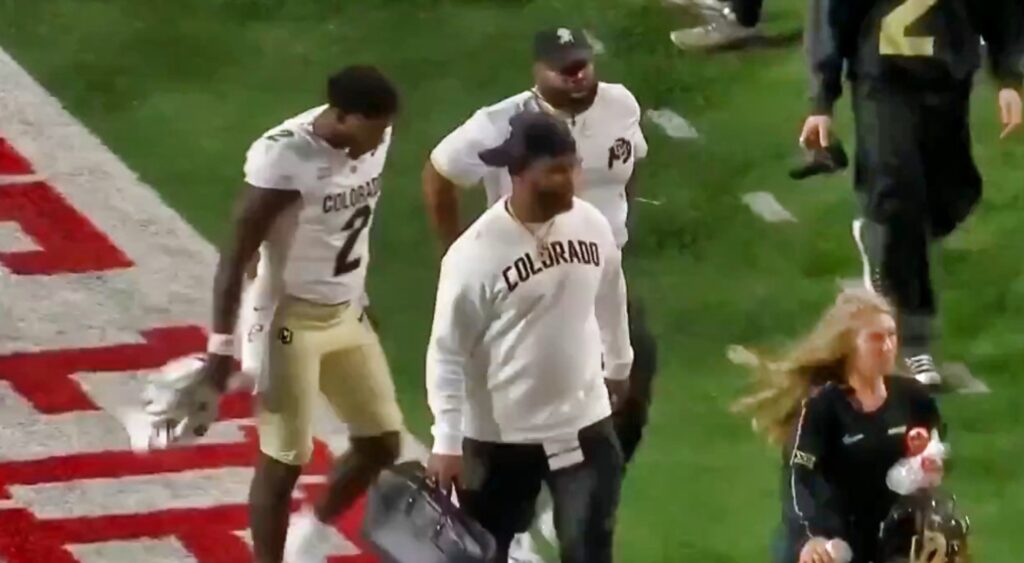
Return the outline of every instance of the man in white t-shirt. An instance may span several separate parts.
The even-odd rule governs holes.
[[[216,388],[223,389],[233,361],[234,336],[245,274],[259,250],[258,272],[247,295],[242,331],[251,341],[242,346],[244,366],[258,372],[258,424],[260,451],[250,493],[250,518],[256,563],[323,563],[330,549],[330,521],[358,499],[381,470],[392,464],[399,454],[400,433],[403,424],[386,358],[363,306],[369,251],[369,234],[381,188],[381,177],[391,140],[391,123],[398,109],[398,95],[392,83],[373,67],[351,66],[328,79],[327,104],[290,118],[254,142],[246,155],[244,189],[233,236],[223,248],[215,280],[214,313],[205,376]],[[313,449],[312,422],[313,403],[321,392],[338,416],[351,427],[351,449],[335,462],[326,493],[312,509],[301,512],[288,527],[292,490]]]
[[[564,123],[544,113],[527,111],[514,117],[510,138],[481,154],[482,159],[513,174],[514,193],[499,200],[451,245],[442,262],[433,323],[426,361],[428,402],[434,415],[432,456],[427,471],[444,489],[456,484],[461,508],[494,536],[498,546],[497,563],[506,562],[513,536],[528,529],[542,483],[550,490],[554,506],[561,563],[610,563],[623,460],[611,417],[613,405],[625,398],[632,359],[620,252],[608,223],[597,209],[573,195],[579,169],[575,142]]]
[[[647,144],[640,126],[641,110],[633,94],[623,85],[597,81],[592,58],[593,50],[582,31],[559,28],[539,32],[535,39],[534,87],[480,110],[438,144],[432,152],[424,170],[424,189],[429,215],[444,247],[451,244],[462,230],[458,217],[458,187],[471,188],[483,183],[490,204],[511,192],[512,182],[507,170],[488,167],[479,159],[478,152],[502,142],[509,135],[509,118],[525,109],[541,110],[563,119],[569,127],[577,144],[583,168],[578,197],[594,205],[608,218],[619,246],[624,246],[628,238],[626,221],[633,188],[635,163],[647,155]]]
[[[484,185],[489,206],[510,193],[513,182],[507,169],[487,166],[479,157],[479,152],[503,142],[509,135],[511,117],[524,110],[538,110],[557,117],[567,124],[575,141],[582,166],[577,196],[597,208],[609,221],[618,247],[625,247],[629,237],[627,219],[636,184],[636,163],[647,155],[647,143],[640,126],[641,108],[632,93],[623,85],[598,81],[595,74],[592,48],[583,30],[556,28],[539,32],[534,39],[534,87],[477,111],[464,123],[445,137],[433,150],[422,174],[424,195],[429,217],[443,247],[447,248],[461,232],[458,201],[460,189]],[[641,439],[647,420],[651,386],[656,364],[656,345],[645,325],[643,312],[636,299],[630,299],[630,330],[635,356],[631,377],[630,396],[617,413],[615,423],[627,461],[631,459]]]

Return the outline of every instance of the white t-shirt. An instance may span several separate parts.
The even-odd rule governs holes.
[[[626,224],[628,209],[625,187],[633,172],[635,162],[647,155],[647,144],[640,127],[641,111],[635,97],[622,85],[601,82],[598,86],[597,94],[592,106],[587,111],[565,120],[572,132],[583,167],[583,182],[578,196],[597,207],[611,224],[617,244],[622,247],[628,239]],[[512,184],[507,170],[488,167],[477,157],[480,151],[497,146],[508,137],[510,131],[509,118],[525,109],[541,109],[546,106],[532,89],[476,111],[468,120],[442,140],[431,153],[431,161],[436,170],[457,185],[469,187],[484,183],[489,204],[510,193]]]
[[[621,266],[621,254],[606,220],[595,207],[577,197],[571,210],[555,217],[546,237],[550,251],[542,257],[536,238],[510,215],[502,199],[488,209],[449,249],[442,262],[432,330],[426,360],[428,401],[434,415],[435,453],[459,454],[464,436],[491,442],[535,443],[575,436],[580,429],[611,414],[604,378],[627,379],[632,362],[626,307],[626,288]]]
[[[369,255],[369,234],[380,193],[381,178],[391,140],[391,129],[377,149],[352,161],[344,150],[334,149],[312,131],[312,121],[326,106],[321,106],[303,113],[270,130],[250,146],[244,167],[245,181],[256,188],[294,190],[301,193],[301,201],[280,216],[262,247],[258,280],[270,275],[268,298],[274,299],[281,292],[316,303],[334,304],[363,298]]]

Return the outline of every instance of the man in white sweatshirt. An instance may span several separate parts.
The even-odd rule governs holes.
[[[624,458],[611,421],[612,406],[626,397],[632,359],[620,252],[608,221],[590,204],[573,196],[580,172],[575,142],[566,124],[542,112],[525,112],[512,117],[510,137],[502,144],[479,154],[489,166],[508,168],[513,184],[512,193],[489,208],[449,249],[442,262],[432,333],[427,354],[427,396],[435,419],[433,452],[427,471],[443,487],[456,486],[462,508],[493,534],[499,546],[499,561],[505,561],[513,536],[528,529],[542,483],[546,483],[553,496],[562,562],[600,563],[612,561],[612,536]]]

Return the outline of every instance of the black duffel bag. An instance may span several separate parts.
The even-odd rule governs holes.
[[[362,533],[383,563],[491,563],[495,556],[495,542],[491,535],[476,522],[467,516],[441,491],[427,482],[424,468],[418,461],[400,464],[382,472],[376,483],[370,488]]]

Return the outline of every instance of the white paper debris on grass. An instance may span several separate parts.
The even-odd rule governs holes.
[[[595,34],[589,30],[584,30],[584,34],[586,38],[591,45],[595,54],[600,55],[604,54],[606,50],[605,44],[597,38]]]
[[[657,200],[640,197],[635,197],[634,200],[635,201],[652,205],[658,206],[663,204],[663,200]]]
[[[741,345],[734,344],[727,347],[726,354],[727,357],[730,362],[736,365],[751,367],[757,366],[760,362],[757,356],[749,349]]]
[[[742,200],[754,213],[766,221],[771,223],[788,222],[795,222],[798,220],[792,214],[781,205],[772,193],[763,191],[748,193],[743,195]]]
[[[659,109],[650,109],[645,112],[646,118],[660,127],[671,137],[679,139],[698,139],[700,136],[696,129],[684,118],[673,110],[665,108]]]

